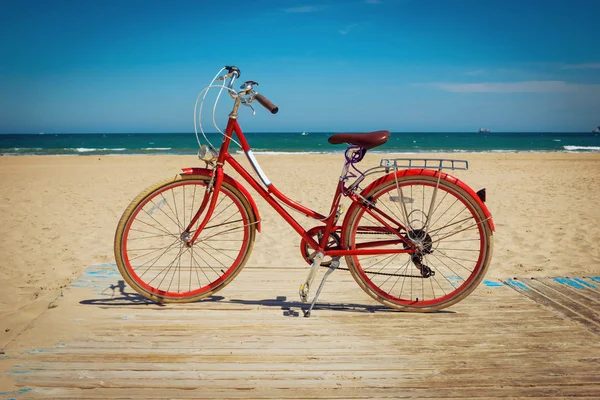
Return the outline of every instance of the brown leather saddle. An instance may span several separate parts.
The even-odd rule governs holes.
[[[346,144],[359,146],[367,150],[371,149],[386,143],[390,136],[390,132],[386,130],[377,131],[365,133],[351,133],[335,134],[329,137],[328,142],[332,144],[339,144],[346,143]]]

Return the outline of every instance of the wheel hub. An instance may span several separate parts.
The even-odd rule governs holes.
[[[185,231],[181,233],[180,238],[186,247],[191,247],[192,245],[191,240],[191,236],[192,236],[190,232]]]
[[[430,235],[422,229],[409,230],[404,237],[413,244],[415,245],[415,254],[431,254],[432,252],[433,242]],[[403,243],[404,249],[409,249],[410,245],[407,243]]]

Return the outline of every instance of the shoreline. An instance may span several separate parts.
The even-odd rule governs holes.
[[[475,151],[458,149],[450,151],[446,150],[402,151],[397,151],[393,150],[387,151],[370,150],[369,154],[385,155],[386,154],[424,155],[433,154],[466,154],[519,154],[523,153],[528,154],[558,154],[564,153],[571,154],[600,154],[600,147],[590,146],[588,150],[522,150],[502,149]],[[113,157],[132,156],[171,156],[175,157],[184,156],[196,156],[198,152],[180,153],[160,153],[156,152],[140,153],[126,153],[94,152],[95,150],[85,151],[70,154],[62,154],[12,153],[0,153],[0,157],[19,157],[23,156],[38,157],[88,157],[109,156]],[[315,151],[287,151],[265,150],[256,150],[252,149],[254,155],[281,155],[285,156],[306,155],[344,155],[344,150],[323,152]],[[243,150],[239,149],[232,154],[240,155],[244,154]],[[584,146],[571,146],[576,147],[586,148]]]

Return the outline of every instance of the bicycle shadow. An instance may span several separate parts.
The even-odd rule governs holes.
[[[310,304],[299,301],[288,300],[286,296],[278,296],[272,299],[251,300],[235,299],[230,299],[226,300],[223,296],[211,296],[194,303],[201,303],[218,302],[221,304],[229,304],[278,308],[283,311],[283,316],[294,317],[298,317],[302,314],[309,308]],[[104,293],[112,289],[111,297],[107,297],[99,299],[82,300],[79,304],[86,305],[113,306],[135,306],[144,305],[151,306],[166,307],[166,304],[156,302],[148,299],[134,292],[127,292],[128,287],[123,280],[119,280],[116,285],[111,285],[101,292]],[[317,302],[313,308],[313,311],[324,310],[342,312],[365,313],[371,314],[376,313],[406,313],[404,311],[392,309],[382,305],[372,305],[353,303],[335,303]],[[444,310],[440,310],[433,313],[445,313],[454,314],[454,311]]]
[[[278,296],[274,299],[252,300],[232,299],[227,301],[233,304],[238,304],[280,308],[283,312],[283,316],[296,317],[300,316],[300,311],[304,312],[310,307],[310,303],[305,303],[298,301],[288,300],[286,296]],[[377,305],[370,305],[351,303],[337,303],[317,302],[313,308],[312,311],[324,310],[344,312],[369,313],[382,312],[401,312],[396,310],[383,306]]]
[[[118,306],[133,306],[146,305],[151,306],[166,307],[166,304],[153,301],[135,292],[127,292],[128,287],[123,280],[119,280],[116,285],[111,285],[109,286],[101,292],[102,295],[111,296],[98,299],[93,299],[83,300],[78,303],[85,305]],[[197,301],[196,303],[221,301],[225,297],[219,296],[213,296]],[[108,291],[112,291],[112,293],[107,293]]]

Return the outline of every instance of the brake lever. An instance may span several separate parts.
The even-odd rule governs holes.
[[[243,99],[241,104],[248,107],[252,110],[252,114],[255,115],[256,113],[254,108],[250,105],[248,100],[243,98],[241,99]]]

